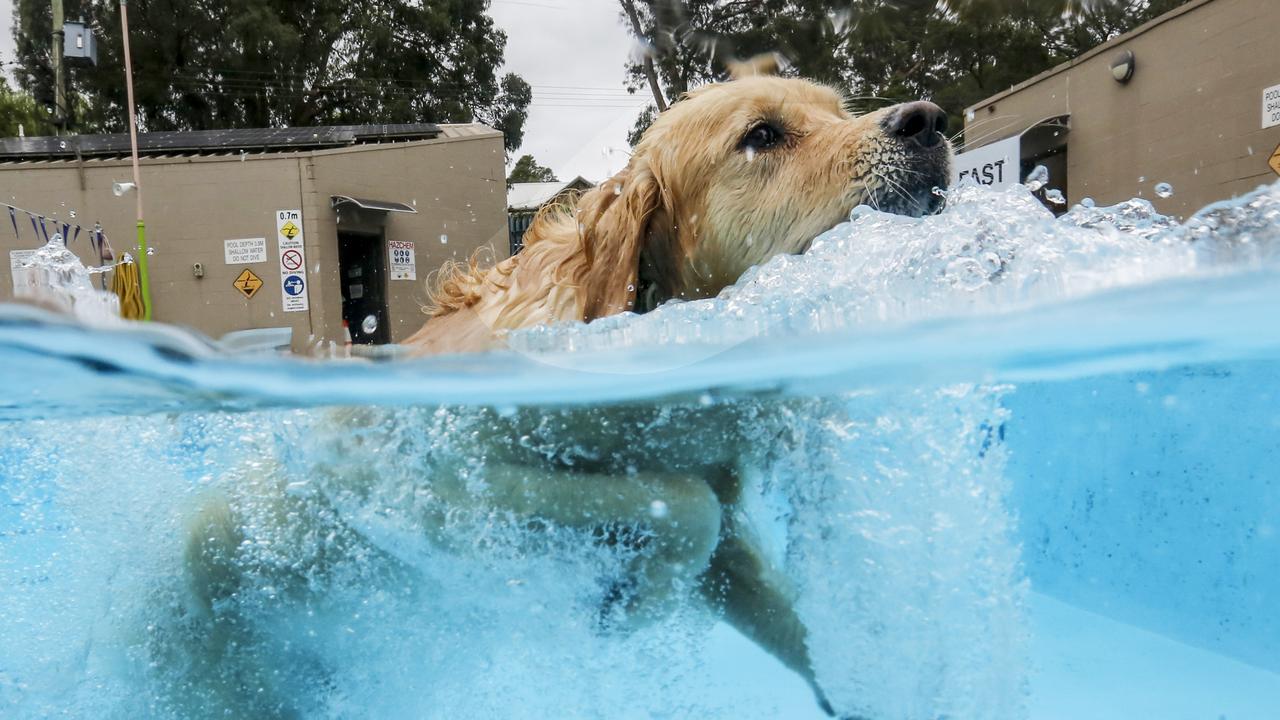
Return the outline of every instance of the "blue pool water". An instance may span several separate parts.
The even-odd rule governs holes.
[[[228,670],[191,659],[202,629],[174,611],[189,601],[182,554],[195,510],[210,497],[237,495],[252,511],[263,479],[278,478],[300,503],[281,523],[247,512],[242,551],[257,567],[234,600],[242,623],[236,682],[277,699],[260,706],[304,717],[823,718],[805,684],[695,601],[680,602],[655,622],[624,630],[599,620],[627,551],[512,521],[500,513],[442,506],[444,467],[472,494],[485,496],[488,455],[474,439],[492,427],[512,428],[516,443],[571,465],[611,453],[630,462],[714,452],[716,423],[733,416],[745,497],[738,512],[792,589],[818,682],[839,711],[874,718],[1280,718],[1280,311],[1280,184],[1177,223],[1139,200],[1111,208],[1078,207],[1056,220],[1025,191],[954,190],[942,215],[918,220],[860,210],[800,256],[776,258],[715,299],[665,306],[650,314],[513,334],[510,351],[477,357],[371,363],[223,357],[205,341],[169,328],[87,328],[23,307],[0,308],[0,715],[7,717],[224,717],[216,690],[191,698],[190,687]],[[590,438],[544,433],[546,422],[578,412],[598,426]],[[329,566],[316,559],[355,532],[362,548]],[[344,478],[362,471],[377,479],[359,498],[343,493]],[[331,406],[361,406],[371,421],[336,422]],[[644,418],[643,429],[609,433],[624,411]],[[450,514],[442,526],[423,521],[435,508]],[[308,593],[284,589],[281,572]]]

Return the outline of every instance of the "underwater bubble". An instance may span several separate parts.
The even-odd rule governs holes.
[[[1082,199],[1080,205],[1086,208],[1096,208],[1096,202],[1091,197],[1087,197]]]
[[[441,234],[440,237],[440,243],[443,244],[447,244],[448,242],[448,238],[447,234]]]
[[[1050,189],[1045,194],[1046,199],[1051,203],[1058,205],[1065,205],[1067,201],[1065,197],[1061,191],[1057,189]]]
[[[370,314],[365,317],[361,323],[361,327],[364,333],[370,334],[376,331],[378,327],[378,319],[376,315]]]
[[[1049,181],[1049,170],[1043,165],[1037,165],[1026,178],[1025,185],[1033,192],[1040,191]]]
[[[1166,182],[1160,182],[1155,187],[1155,193],[1161,198],[1168,198],[1174,196],[1174,189],[1172,185]]]
[[[669,513],[669,509],[666,503],[659,499],[654,499],[649,506],[649,514],[652,518],[659,519],[665,518]]]

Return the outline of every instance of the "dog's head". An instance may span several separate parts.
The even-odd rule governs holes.
[[[578,207],[578,218],[589,262],[582,281],[586,296],[585,320],[627,310],[643,310],[669,298],[710,297],[737,280],[745,270],[778,254],[801,252],[813,238],[846,218],[854,207],[862,203],[889,212],[918,216],[937,210],[941,199],[932,191],[947,185],[951,159],[944,112],[928,102],[909,103],[854,117],[834,90],[802,80],[758,76],[699,88],[663,113],[641,139],[626,169],[584,196]]]

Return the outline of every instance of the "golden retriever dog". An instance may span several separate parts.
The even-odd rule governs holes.
[[[435,465],[430,477],[380,477],[375,459],[397,451],[395,412],[368,408],[332,412],[326,422],[333,450],[317,473],[329,491],[305,496],[287,493],[283,476],[266,466],[255,471],[256,480],[208,503],[195,518],[185,558],[193,611],[212,624],[192,668],[213,668],[229,659],[242,623],[225,609],[250,578],[286,589],[292,576],[299,595],[318,594],[315,582],[296,579],[330,566],[343,556],[380,557],[387,555],[337,508],[370,501],[389,483],[411,489],[403,511],[442,552],[466,552],[466,540],[443,531],[452,510],[487,507],[525,527],[562,526],[606,542],[636,545],[627,573],[604,609],[623,627],[652,622],[688,598],[697,598],[807,681],[821,706],[831,713],[808,657],[806,629],[791,606],[794,593],[740,521],[746,463],[759,456],[750,439],[761,418],[737,403],[675,398],[653,403],[558,409],[476,410],[478,417],[450,451],[459,459],[482,459],[482,469]],[[570,204],[544,209],[531,225],[522,252],[487,269],[471,264],[443,271],[429,320],[406,344],[418,355],[483,351],[503,347],[505,332],[544,324],[595,319],[627,311],[646,312],[669,300],[713,297],[749,269],[779,254],[802,252],[814,237],[842,221],[860,204],[916,217],[933,211],[941,204],[935,188],[946,187],[951,156],[942,110],[920,101],[854,117],[834,90],[799,79],[749,77],[696,89],[660,116],[639,143],[626,169]],[[239,671],[185,690],[188,707],[288,716],[289,698],[245,698]],[[322,557],[292,558],[289,572],[265,569],[245,555],[257,533],[271,538],[273,557],[291,558],[290,539],[315,535],[316,517],[325,517],[333,544]],[[413,574],[387,559],[388,572],[399,577]],[[431,504],[413,505],[418,496],[430,496]]]
[[[659,117],[638,144],[626,169],[583,195],[573,207],[551,206],[542,211],[528,230],[523,251],[487,270],[472,265],[443,271],[429,321],[405,343],[416,354],[467,352],[501,347],[504,331],[564,321],[588,321],[625,311],[644,312],[668,300],[713,297],[752,267],[780,254],[801,252],[813,238],[847,218],[852,208],[863,203],[886,211],[919,216],[937,209],[940,199],[931,191],[948,183],[951,150],[945,138],[946,116],[938,106],[919,101],[854,118],[838,92],[803,80],[758,76],[697,88]]]

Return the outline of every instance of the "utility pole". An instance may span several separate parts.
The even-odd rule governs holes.
[[[64,52],[65,38],[63,0],[52,0],[52,38],[51,57],[54,71],[55,111],[54,123],[59,135],[66,128],[67,122],[65,87]]]

